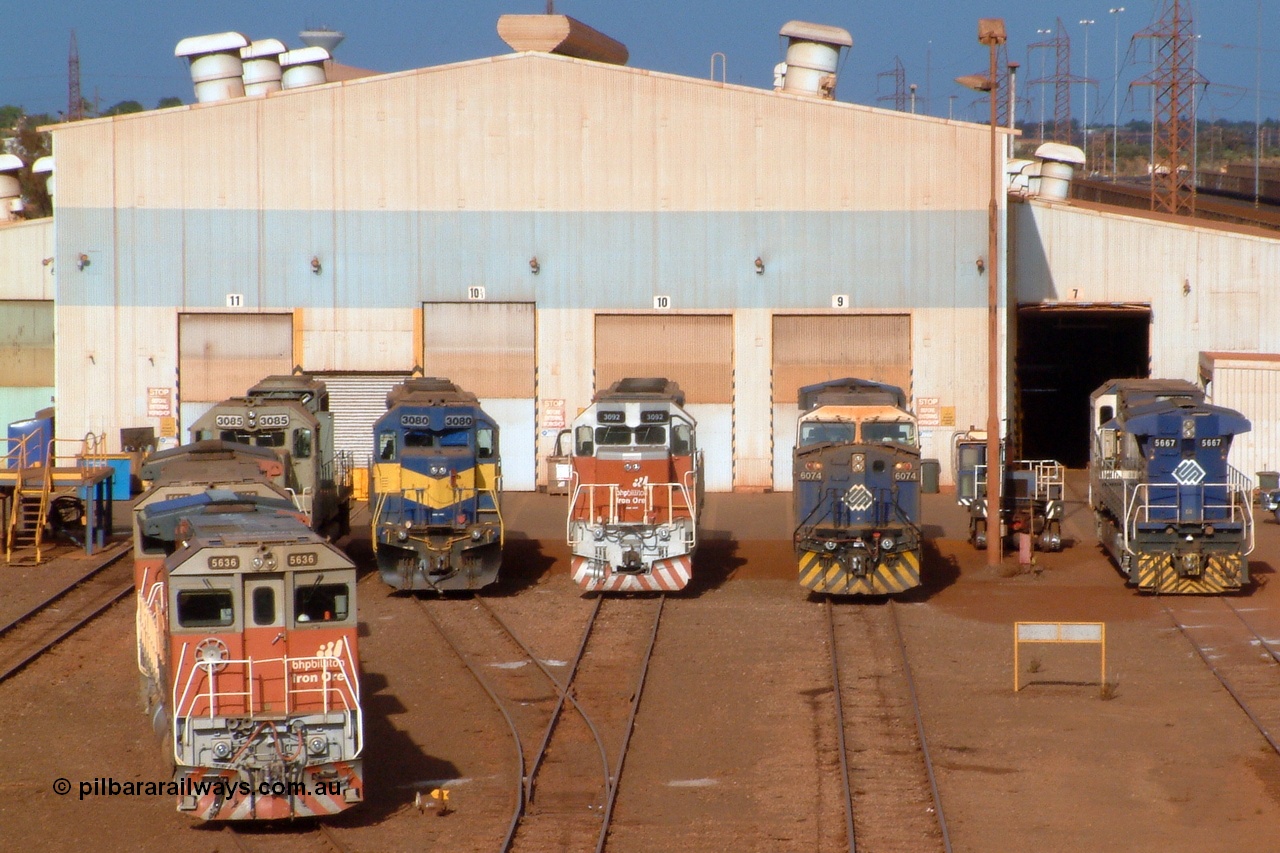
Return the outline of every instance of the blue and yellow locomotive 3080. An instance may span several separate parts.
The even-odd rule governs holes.
[[[388,411],[374,424],[375,455],[370,479],[373,543],[381,575],[388,584],[400,590],[462,590],[483,588],[498,578],[504,534],[500,507],[501,473],[498,424],[482,410],[476,397],[443,378],[413,378],[392,389],[387,398]]]
[[[799,394],[800,415],[793,464],[794,544],[797,552],[800,583],[813,591],[831,594],[897,594],[919,585],[922,544],[920,526],[920,454],[915,417],[907,410],[905,394],[896,386],[849,378],[802,387]]]
[[[1129,582],[1141,591],[1163,593],[1218,593],[1242,588],[1249,582],[1247,556],[1254,549],[1250,481],[1226,462],[1233,436],[1250,431],[1250,422],[1237,411],[1207,404],[1201,389],[1184,380],[1120,379],[1106,382],[1091,395],[1090,503],[1094,512],[1099,539]]]

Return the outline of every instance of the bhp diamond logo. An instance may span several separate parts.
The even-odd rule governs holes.
[[[863,511],[869,508],[873,504],[873,499],[869,490],[863,484],[858,484],[851,487],[845,494],[842,499],[846,506],[854,511]]]
[[[1173,477],[1178,483],[1185,486],[1198,485],[1205,479],[1206,472],[1194,459],[1185,459],[1173,470]]]

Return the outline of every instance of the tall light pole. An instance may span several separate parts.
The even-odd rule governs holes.
[[[1125,7],[1119,7],[1109,8],[1108,13],[1112,15],[1115,23],[1115,37],[1113,53],[1113,68],[1114,72],[1113,83],[1113,146],[1112,169],[1112,180],[1116,180],[1118,168],[1118,82],[1119,75],[1118,54],[1119,14],[1125,12]]]
[[[1042,45],[1042,51],[1041,55],[1042,59],[1041,77],[1040,120],[1039,138],[1042,145],[1045,140],[1044,128],[1045,122],[1045,92],[1046,88],[1045,67],[1045,56]],[[1050,29],[1037,29],[1036,33],[1041,36],[1050,35],[1054,32]]]
[[[1093,19],[1081,19],[1078,23],[1084,27],[1085,40],[1083,86],[1084,92],[1083,104],[1082,135],[1083,147],[1087,159],[1088,153],[1088,63],[1089,27],[1097,22]]]
[[[972,89],[989,93],[990,111],[989,123],[990,141],[990,193],[988,209],[988,248],[985,270],[988,280],[988,370],[987,393],[988,406],[986,447],[987,477],[987,543],[988,565],[994,569],[1001,564],[1004,549],[1001,534],[1001,517],[1003,482],[999,412],[999,363],[998,320],[999,292],[998,197],[1000,190],[999,148],[997,140],[997,102],[998,94],[997,57],[999,46],[1007,41],[1004,19],[999,18],[984,18],[979,20],[978,41],[989,47],[989,70],[987,76],[973,75],[957,78],[957,82]]]

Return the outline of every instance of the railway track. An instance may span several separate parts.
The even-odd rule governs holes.
[[[1157,599],[1163,610],[1274,751],[1280,755],[1280,690],[1277,678],[1280,672],[1280,617],[1266,609],[1237,606],[1229,597],[1163,598]]]
[[[500,850],[591,849],[602,852],[606,845],[628,747],[658,631],[665,597],[656,598],[652,608],[638,607],[635,600],[611,602],[609,619],[599,618],[606,601],[598,595],[572,659],[552,668],[530,649],[488,602],[478,598],[466,601],[416,599],[424,613],[501,712],[511,734],[515,758],[513,809]],[[651,613],[649,631],[638,630]]]
[[[888,601],[882,606],[833,604],[829,597],[825,606],[842,788],[848,850],[854,853],[860,848],[871,850],[952,850],[905,643],[894,602]]]
[[[127,545],[106,556],[103,562],[81,577],[0,628],[0,683],[19,672],[37,658],[133,591],[132,561],[125,559],[131,552]]]

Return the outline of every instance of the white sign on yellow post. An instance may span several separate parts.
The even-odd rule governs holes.
[[[1105,685],[1106,678],[1105,623],[1089,622],[1015,622],[1014,627],[1014,693],[1018,692],[1020,688],[1019,651],[1021,643],[1038,643],[1099,644],[1101,653],[1101,666],[1100,685]]]

